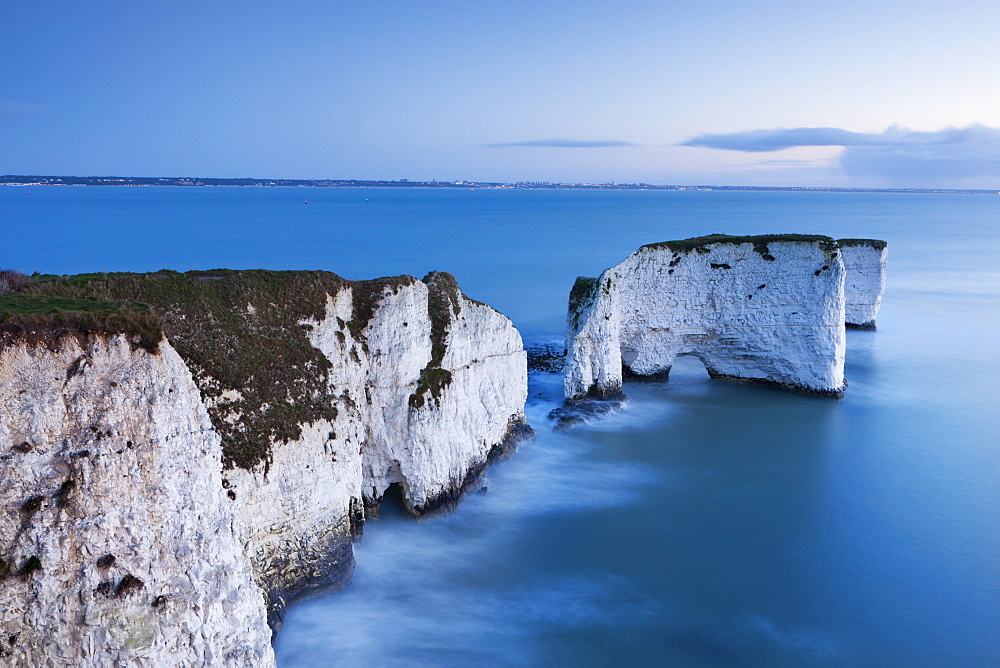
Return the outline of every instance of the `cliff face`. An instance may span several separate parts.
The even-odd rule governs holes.
[[[838,243],[846,270],[845,285],[845,322],[849,328],[874,330],[876,317],[880,306],[886,279],[887,245],[884,241],[864,239],[840,239]]]
[[[7,500],[6,534],[15,538],[0,553],[10,572],[4,582],[0,629],[4,639],[20,633],[16,665],[42,665],[47,659],[97,665],[146,657],[150,664],[268,665],[270,628],[279,628],[287,603],[312,592],[345,584],[353,568],[352,540],[391,484],[400,485],[409,512],[418,515],[452,503],[494,457],[530,433],[522,413],[527,391],[526,360],[519,335],[505,316],[464,296],[448,273],[353,282],[322,272],[218,272],[113,275],[36,284],[37,298],[149,304],[151,320],[120,335],[40,336],[29,318],[0,329],[0,454],[3,458],[0,498]],[[112,330],[121,318],[113,314],[86,325]],[[146,340],[160,325],[167,338],[157,345]]]
[[[348,287],[328,297],[323,318],[302,321],[311,342],[331,363],[327,380],[329,393],[337,397],[337,417],[304,425],[299,440],[271,443],[272,460],[248,470],[233,466],[225,471],[226,484],[235,497],[258,581],[267,593],[272,624],[279,626],[285,604],[315,589],[345,584],[354,565],[350,544],[364,518],[364,510],[377,513],[378,504],[391,483],[400,485],[406,507],[417,516],[453,502],[483,469],[488,460],[531,433],[522,416],[527,388],[526,358],[519,335],[505,316],[462,295],[449,275],[436,274],[425,282],[413,281],[387,287],[371,296],[377,303],[363,329],[347,325],[356,321],[356,288]]]
[[[190,373],[171,345],[161,341],[158,354],[132,348],[123,336],[93,336],[82,339],[66,338],[56,350],[30,344],[0,346],[0,630],[0,664],[19,666],[66,665],[268,665],[273,663],[261,592],[255,583],[234,528],[233,505],[222,489],[220,440],[211,424]]]
[[[624,373],[634,377],[665,378],[676,355],[696,355],[712,376],[772,384],[829,396],[841,396],[844,388],[844,265],[834,241],[826,237],[790,235],[744,238],[715,235],[691,240],[645,246],[595,279],[579,278],[571,296],[567,335],[567,359],[564,375],[565,394],[570,399],[619,397]]]

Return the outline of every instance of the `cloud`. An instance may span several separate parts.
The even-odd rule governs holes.
[[[770,160],[763,160],[753,164],[757,165],[778,166],[792,166],[813,165],[822,163],[824,160],[810,159],[774,159]]]
[[[680,145],[748,152],[771,152],[799,146],[841,146],[845,148],[839,158],[842,169],[850,176],[885,179],[894,185],[905,185],[915,187],[942,187],[947,183],[960,184],[964,187],[996,187],[986,180],[1000,177],[1000,129],[977,124],[961,128],[947,128],[936,131],[917,131],[893,126],[880,133],[863,133],[828,127],[764,129],[725,134],[704,134],[693,137]]]
[[[636,144],[619,140],[584,140],[562,139],[547,139],[543,140],[538,140],[515,142],[484,144],[485,146],[493,148],[522,147],[544,147],[567,148],[591,148],[624,147],[635,146]]]
[[[682,146],[702,147],[750,152],[771,152],[797,146],[809,146],[854,145],[862,141],[875,141],[876,135],[852,132],[836,128],[817,127],[819,128],[781,128],[754,130],[725,134],[702,134],[683,142]]]
[[[997,187],[995,180],[1000,179],[1000,129],[974,126],[959,133],[952,142],[848,147],[840,157],[840,164],[848,175],[861,177],[886,176],[894,183],[932,184],[955,183],[971,184],[976,179],[985,179],[974,184],[980,187]]]

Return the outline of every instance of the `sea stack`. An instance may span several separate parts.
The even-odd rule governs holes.
[[[841,246],[828,236],[794,234],[747,236],[715,235],[646,245],[596,278],[580,277],[571,291],[567,328],[567,357],[564,373],[564,391],[570,405],[595,399],[621,400],[622,380],[665,380],[677,355],[698,356],[712,377],[759,383],[840,399],[844,393],[845,319],[845,263]],[[870,278],[860,282],[858,301],[872,306],[861,315],[872,323],[883,283],[884,242],[848,245],[853,254],[856,248]],[[881,243],[881,256],[870,253]]]
[[[876,316],[879,310],[886,279],[887,245],[885,241],[870,239],[838,239],[838,244],[845,267],[845,323],[848,328],[866,330],[876,330]]]
[[[527,390],[526,360],[520,336],[504,315],[463,295],[451,274],[434,272],[421,281],[409,276],[350,282],[328,272],[222,271],[34,278],[23,294],[5,295],[20,310],[0,313],[0,532],[0,657],[12,665],[274,665],[269,641],[289,603],[307,594],[345,584],[353,569],[352,541],[391,485],[398,485],[407,511],[418,516],[448,506],[473,484],[488,462],[531,434],[523,413]]]

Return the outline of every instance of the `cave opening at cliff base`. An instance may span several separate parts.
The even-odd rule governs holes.
[[[703,361],[695,353],[678,355],[675,359],[671,368],[670,377],[670,383],[677,384],[687,384],[708,382],[710,379],[710,375]]]
[[[405,502],[405,492],[402,483],[395,482],[390,484],[383,494],[378,506],[378,513],[376,518],[380,520],[397,520],[409,517]]]
[[[696,353],[681,353],[675,357],[670,367],[663,372],[653,374],[649,376],[638,376],[630,371],[627,365],[623,365],[623,381],[628,382],[644,382],[665,383],[669,385],[684,385],[708,382],[711,378],[706,366]]]

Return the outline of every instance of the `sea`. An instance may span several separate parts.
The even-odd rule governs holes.
[[[1000,647],[1000,195],[799,192],[21,186],[0,188],[0,266],[41,273],[229,268],[326,269],[352,279],[443,270],[454,273],[465,293],[509,315],[528,344],[561,345],[568,293],[577,275],[595,276],[645,243],[709,234],[801,233],[885,239],[889,245],[888,280],[876,331],[848,331],[845,398],[839,401],[711,381],[696,358],[681,358],[666,384],[626,385],[627,407],[605,420],[556,434],[547,415],[561,400],[560,378],[554,373],[531,372],[527,415],[538,436],[488,471],[481,493],[470,494],[455,511],[415,522],[391,504],[364,528],[354,579],[344,590],[293,605],[275,644],[279,666],[999,666]]]

